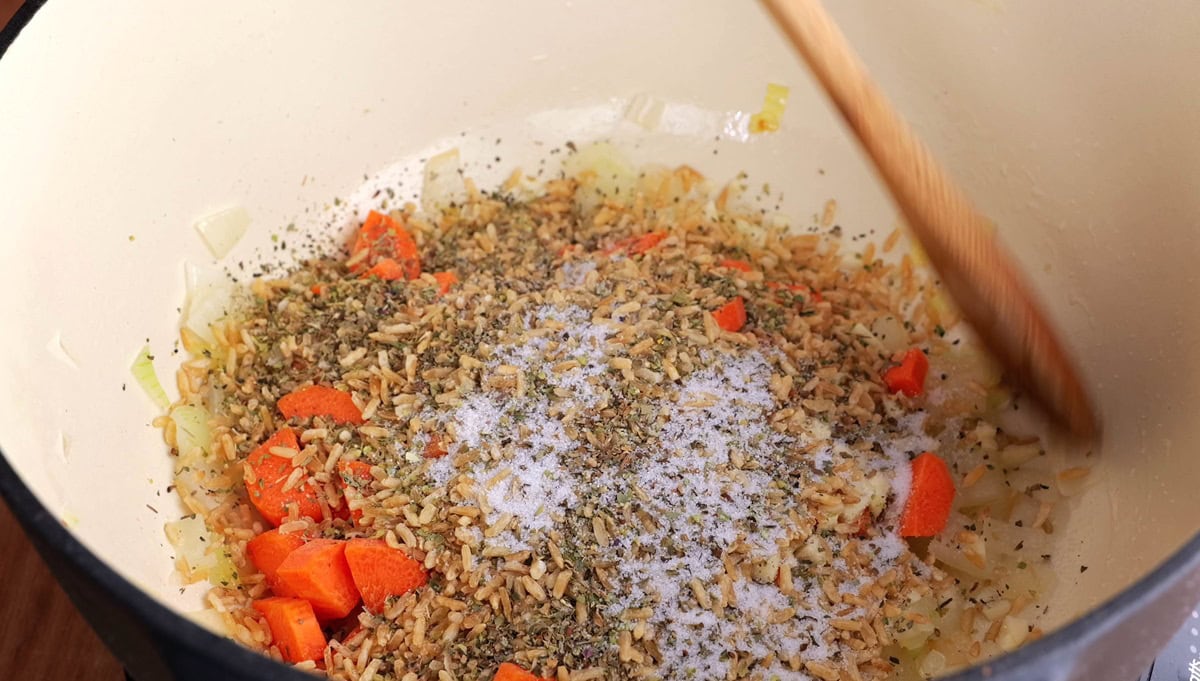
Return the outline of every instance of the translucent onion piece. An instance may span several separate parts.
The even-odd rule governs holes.
[[[751,134],[779,131],[782,117],[785,110],[789,91],[787,87],[773,83],[768,84],[761,111],[751,116],[749,127]]]
[[[211,417],[207,410],[201,407],[184,405],[177,407],[171,411],[171,418],[176,424],[176,439],[179,450],[184,456],[188,456],[194,449],[206,454],[211,451],[212,439],[211,429],[209,423]]]
[[[251,221],[248,213],[244,207],[238,206],[213,213],[196,221],[194,226],[210,251],[217,260],[224,258],[234,247],[244,235]]]
[[[424,169],[423,185],[421,193],[421,206],[427,213],[439,213],[454,204],[462,204],[467,199],[467,190],[461,167],[459,151],[455,148],[432,157],[427,162]]]
[[[183,325],[202,338],[206,343],[213,344],[215,340],[210,326],[226,317],[236,288],[225,273],[216,268],[197,265],[189,262],[184,264],[187,292],[182,319]]]
[[[131,371],[136,381],[151,399],[157,407],[165,411],[170,405],[170,401],[156,374],[148,344],[142,349],[131,367]]]

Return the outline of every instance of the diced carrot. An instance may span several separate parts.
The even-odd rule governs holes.
[[[282,428],[247,456],[244,478],[249,500],[264,518],[274,526],[278,526],[289,514],[289,506],[295,505],[300,517],[307,517],[318,521],[322,519],[322,511],[315,488],[310,485],[306,475],[299,482],[285,491],[285,487],[295,468],[289,459],[272,454],[270,450],[276,446],[299,450],[299,444],[295,434],[290,428]]]
[[[505,662],[500,664],[492,681],[553,681],[543,677],[539,677],[515,664],[509,662]]]
[[[314,539],[291,552],[276,569],[277,580],[296,597],[310,602],[318,618],[328,621],[344,617],[354,610],[360,599],[346,557],[347,542],[327,539]]]
[[[644,235],[636,239],[628,248],[630,254],[641,254],[653,248],[666,238],[668,234],[661,232],[657,232]]]
[[[616,241],[610,246],[602,251],[602,255],[611,255],[623,251],[631,255],[641,254],[655,247],[668,236],[666,232],[654,232],[643,235],[630,237]]]
[[[439,435],[435,434],[430,434],[430,438],[424,449],[423,454],[424,458],[430,459],[443,457],[449,453],[443,444]]]
[[[351,461],[339,460],[337,466],[344,482],[359,488],[370,484],[374,481],[374,477],[371,472],[372,466],[366,462],[355,460]]]
[[[371,465],[361,461],[349,461],[339,460],[337,465],[342,482],[342,492],[347,501],[353,498],[361,499],[364,495],[362,491],[374,482],[374,477],[371,473]],[[361,509],[348,510],[347,517],[352,520],[357,527],[364,515]]]
[[[393,259],[401,268],[404,278],[415,279],[420,275],[420,257],[415,241],[409,233],[393,217],[372,210],[357,234],[351,250],[351,258],[360,257],[350,269],[356,274],[371,269],[380,259]]]
[[[327,386],[313,385],[293,391],[277,401],[277,406],[285,418],[309,418],[315,416],[326,416],[338,423],[361,424],[365,422],[361,412],[349,393]]]
[[[929,537],[938,535],[947,523],[955,494],[954,482],[946,463],[939,457],[931,452],[924,452],[911,462],[912,480],[908,498],[901,519],[900,535],[907,537]]]
[[[753,268],[750,263],[742,260],[734,259],[724,259],[718,262],[719,266],[744,272],[750,272]]]
[[[421,562],[411,558],[401,550],[390,547],[383,539],[351,539],[346,544],[345,555],[354,583],[368,610],[377,614],[385,609],[388,597],[401,596],[427,583],[428,575]]]
[[[439,285],[439,294],[444,295],[449,292],[452,286],[458,283],[459,279],[453,271],[438,272],[433,274]]]
[[[351,259],[362,254],[360,260],[350,266],[351,272],[361,272],[370,268],[378,258],[387,256],[390,249],[384,247],[385,240],[389,238],[388,228],[384,223],[384,214],[371,210],[367,217],[356,234],[354,242],[351,248]]]
[[[884,380],[890,392],[894,393],[900,392],[910,397],[921,395],[924,391],[924,385],[929,366],[928,358],[920,349],[912,348],[906,352],[900,364],[889,368],[884,374]]]
[[[711,313],[720,328],[732,332],[740,331],[744,326],[747,320],[746,312],[743,299],[739,296],[734,298]]]
[[[319,296],[323,294],[324,290],[324,285],[320,284],[313,284],[310,289],[313,295]]]
[[[402,280],[406,278],[406,270],[402,265],[392,258],[381,258],[361,276],[364,278],[376,277],[385,281],[391,281]]]
[[[872,516],[869,510],[864,510],[861,514],[857,522],[857,530],[855,535],[859,537],[864,537],[868,535],[868,529],[870,528]]]
[[[305,544],[303,537],[297,533],[282,534],[276,528],[265,532],[248,541],[246,548],[249,559],[260,572],[266,577],[266,581],[272,592],[279,596],[292,596],[287,591],[286,587],[281,588],[278,582],[276,573],[279,566],[291,552]]]
[[[270,629],[274,645],[278,648],[285,661],[293,664],[308,661],[319,661],[323,659],[327,642],[310,603],[299,598],[274,597],[253,601],[252,606],[264,616]]]
[[[358,514],[353,513],[346,503],[334,508],[331,507],[331,517],[337,519],[349,522],[355,525],[358,525],[358,520],[361,516],[361,510],[356,513]]]
[[[601,255],[611,255],[622,251],[626,251],[633,243],[636,237],[629,237],[617,241],[601,251]]]

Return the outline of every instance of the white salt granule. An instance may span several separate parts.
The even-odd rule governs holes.
[[[487,372],[504,363],[540,376],[561,394],[554,397],[487,391],[472,395],[453,410],[428,416],[453,423],[457,438],[452,451],[483,450],[467,471],[455,471],[451,455],[426,466],[432,483],[443,486],[457,473],[466,473],[481,487],[506,470],[509,477],[487,489],[488,523],[510,513],[516,528],[482,542],[515,550],[528,549],[583,497],[584,484],[601,507],[618,505],[618,497],[649,499],[642,507],[656,520],[655,530],[619,526],[608,547],[615,564],[613,600],[605,614],[616,619],[628,608],[653,607],[650,623],[659,629],[662,675],[723,678],[728,671],[727,651],[735,651],[761,659],[773,653],[783,660],[795,654],[806,660],[829,660],[837,650],[822,641],[832,615],[812,605],[821,601],[817,580],[796,580],[797,598],[789,599],[773,583],[761,584],[741,577],[733,583],[736,599],[722,618],[699,606],[689,584],[695,578],[716,599],[718,578],[725,570],[719,556],[740,541],[749,546],[751,558],[773,556],[788,537],[789,509],[807,517],[807,507],[790,491],[769,504],[768,495],[779,482],[772,475],[802,476],[789,455],[798,447],[815,445],[806,465],[834,464],[845,454],[859,457],[865,472],[881,470],[889,477],[893,502],[877,526],[880,536],[864,542],[880,572],[908,550],[895,529],[909,486],[908,452],[933,448],[933,441],[922,433],[922,416],[904,417],[899,438],[879,442],[885,456],[865,457],[831,437],[828,426],[813,418],[806,436],[795,438],[775,432],[768,419],[780,407],[769,387],[772,350],[746,349],[734,354],[700,357],[700,367],[668,390],[654,408],[665,417],[657,436],[634,452],[632,470],[600,470],[586,483],[562,466],[578,446],[567,434],[563,420],[592,410],[621,377],[608,369],[607,339],[614,330],[579,307],[546,305],[527,313],[526,327],[539,330],[521,343],[495,347]],[[777,661],[763,671],[766,677],[791,681],[811,678]],[[781,623],[769,624],[773,613],[793,607],[798,615]],[[578,367],[555,373],[549,367],[570,358]],[[828,539],[834,556],[842,545],[837,537]],[[841,588],[855,591],[860,585],[851,578]],[[756,462],[759,466],[739,468],[734,462]]]

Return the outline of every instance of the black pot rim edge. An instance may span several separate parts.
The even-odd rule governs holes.
[[[285,675],[299,681],[313,678],[309,674],[293,670],[231,640],[214,634],[166,606],[121,576],[87,548],[46,509],[26,485],[0,449],[0,493],[26,530],[37,534],[66,560],[130,606],[131,610],[166,640],[205,657],[219,657],[232,667],[278,679]],[[1159,566],[1105,602],[1074,621],[1011,653],[944,678],[948,681],[985,681],[1026,669],[1069,649],[1086,647],[1089,641],[1100,636],[1109,624],[1122,620],[1136,610],[1139,603],[1168,589],[1179,579],[1200,565],[1200,536],[1200,531]],[[48,0],[26,0],[0,34],[0,59],[35,14]]]

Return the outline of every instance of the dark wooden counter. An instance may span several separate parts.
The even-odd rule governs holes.
[[[0,501],[0,679],[19,679],[31,681],[70,679],[93,679],[97,681],[117,681],[125,678],[122,669],[75,609],[28,541],[7,507]]]

